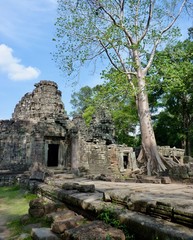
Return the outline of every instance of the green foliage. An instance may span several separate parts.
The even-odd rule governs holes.
[[[25,226],[29,225],[30,224],[35,224],[40,223],[41,225],[41,227],[50,227],[51,223],[48,219],[44,217],[40,218],[29,217],[29,218],[25,223],[21,223],[21,219],[17,217],[13,219],[8,223],[8,226],[12,233],[12,237],[15,237],[21,235],[23,233],[29,233],[31,232],[30,228],[29,230],[25,230]],[[33,238],[29,237],[27,238],[23,239],[25,240],[30,240]]]
[[[28,209],[28,203],[29,199],[32,199],[36,197],[36,195],[30,194],[26,192],[17,185],[9,187],[11,186],[0,187],[1,191],[0,192],[0,199],[2,199],[6,204],[10,204],[9,208],[6,211],[9,215],[14,217],[14,215],[21,214],[25,213]]]
[[[115,129],[117,138],[117,142],[121,144],[125,143],[131,146],[135,146],[138,145],[138,138],[133,137],[133,133],[138,122],[137,112],[134,99],[134,95],[131,89],[131,87],[124,75],[117,71],[113,69],[108,72],[103,72],[102,76],[104,79],[104,83],[93,88],[89,88],[88,86],[81,88],[79,92],[73,94],[71,102],[74,108],[76,113],[82,113],[88,126],[92,118],[92,115],[99,110],[103,104],[110,110],[115,125]],[[85,90],[89,90],[89,94],[86,94]]]
[[[76,1],[58,0],[58,17],[56,23],[56,35],[53,39],[56,44],[57,50],[53,55],[55,60],[58,64],[60,69],[71,74],[75,71],[79,71],[80,67],[88,61],[89,62],[99,56],[106,59],[106,56],[110,61],[111,65],[127,75],[127,71],[129,72],[134,69],[138,68],[138,63],[134,60],[133,55],[134,51],[139,51],[144,63],[147,56],[152,53],[153,46],[158,43],[170,39],[174,40],[174,36],[179,35],[178,28],[167,28],[169,24],[177,14],[183,1],[166,1],[162,2],[156,1],[154,3],[144,0],[138,2],[131,0],[126,1],[122,4],[121,2],[113,0],[87,1],[89,0]]]
[[[157,118],[154,123],[155,132],[157,137],[157,141],[158,145],[163,146],[168,146],[182,148],[182,141],[184,137],[182,133],[183,131],[183,130],[180,126],[178,118],[177,120],[174,115],[172,115],[166,111],[162,111],[157,117]]]
[[[86,87],[82,87],[79,92],[75,92],[71,95],[71,99],[70,103],[71,103],[73,108],[76,109],[76,112],[72,112],[71,115],[75,114],[73,113],[77,113],[79,114],[83,112],[84,112],[84,111],[89,105],[89,104],[91,101],[93,93],[93,89],[88,86],[84,86]]]
[[[95,113],[97,109],[96,108],[94,105],[91,105],[87,107],[83,113],[83,118],[84,118],[87,125],[89,125],[92,119],[93,114]]]
[[[128,227],[124,224],[121,223],[116,217],[115,211],[114,211],[113,207],[108,207],[110,208],[104,208],[100,214],[98,215],[98,219],[102,220],[104,222],[107,224],[109,224],[114,227],[122,230],[124,233],[126,237],[126,240],[134,240],[135,238],[129,234]]]
[[[30,201],[37,198],[37,195],[27,192],[25,192],[24,194],[24,198],[27,199],[25,200],[29,202]]]
[[[13,234],[13,236],[16,236],[22,233],[22,229],[23,225],[22,225],[20,220],[22,215],[26,214],[28,213],[29,205],[29,201],[37,196],[33,194],[31,194],[22,189],[17,185],[13,186],[9,187],[11,186],[0,187],[0,191],[1,209],[4,213],[4,216],[6,216],[8,220],[8,226]]]
[[[193,130],[193,126],[192,122],[193,118],[193,107],[192,109],[193,101],[193,57],[193,44],[190,40],[186,40],[183,42],[179,42],[174,46],[167,46],[165,50],[161,52],[157,53],[155,60],[155,72],[157,71],[156,77],[159,77],[161,79],[160,84],[160,88],[162,88],[163,93],[161,99],[163,110],[159,115],[155,123],[155,130],[158,144],[163,143],[163,141],[170,146],[183,147],[185,146],[186,150],[186,154],[190,154],[188,147],[190,143]]]

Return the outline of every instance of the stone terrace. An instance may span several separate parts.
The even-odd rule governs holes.
[[[112,208],[116,216],[122,223],[126,224],[130,233],[135,235],[136,239],[153,240],[157,239],[161,240],[172,239],[193,239],[193,185],[173,183],[169,184],[158,184],[144,183],[95,181],[84,178],[74,178],[72,174],[58,174],[53,178],[47,178],[45,183],[38,184],[38,192],[42,195],[53,199],[57,199],[65,203],[79,213],[93,220],[104,208]]]

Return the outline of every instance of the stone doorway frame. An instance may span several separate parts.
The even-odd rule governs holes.
[[[50,145],[58,145],[58,153],[57,162],[58,162],[57,166],[52,166],[58,168],[63,168],[65,164],[66,158],[66,145],[65,138],[63,137],[56,137],[48,136],[50,137],[45,137],[44,149],[45,153],[44,160],[45,166],[49,167],[48,162],[49,146]],[[51,165],[50,167],[52,167]]]
[[[58,167],[58,164],[59,160],[58,162],[59,158],[58,160],[59,154],[59,144],[48,144],[47,161],[47,167]]]

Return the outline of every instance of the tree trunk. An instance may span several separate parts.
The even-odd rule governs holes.
[[[187,156],[191,156],[191,146],[189,132],[188,126],[186,129],[185,136],[185,155]]]
[[[147,160],[147,175],[154,175],[166,170],[166,168],[158,152],[157,147],[155,136],[152,125],[150,112],[147,92],[145,88],[146,83],[145,82],[145,77],[142,72],[138,72],[138,92],[136,97],[136,101],[139,119],[140,121],[140,125],[142,141],[142,147],[144,151],[145,157],[146,162]]]

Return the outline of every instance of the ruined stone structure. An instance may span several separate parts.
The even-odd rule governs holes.
[[[61,94],[56,83],[52,81],[41,81],[35,85],[35,89],[31,93],[27,93],[16,106],[11,120],[6,120],[0,121],[0,169],[8,169],[16,171],[28,170],[36,161],[46,167],[52,167],[77,171],[81,170],[91,174],[113,174],[115,175],[128,170],[133,170],[137,167],[135,163],[132,148],[125,146],[116,144],[114,138],[114,128],[112,120],[107,109],[102,107],[93,118],[89,127],[86,126],[84,121],[81,116],[75,116],[71,121],[66,114],[64,106],[61,99]]]

